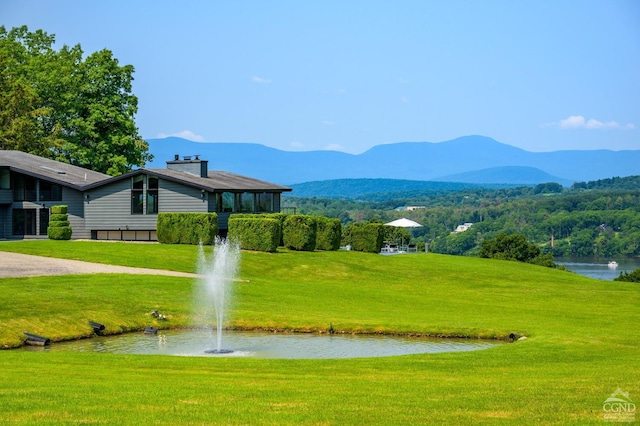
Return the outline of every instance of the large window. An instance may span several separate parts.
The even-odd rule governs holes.
[[[14,193],[13,197],[14,201],[37,201],[36,193],[36,184],[37,180],[32,177],[16,174],[11,175],[13,181],[12,185]]]
[[[36,235],[36,209],[12,209],[12,235]]]
[[[217,206],[219,212],[235,212],[234,204],[235,198],[234,193],[228,192],[224,192],[217,195]]]
[[[10,189],[11,187],[11,174],[9,170],[4,170],[0,169],[0,189]]]
[[[49,224],[50,215],[49,214],[49,209],[45,208],[41,208],[43,209],[39,209],[39,231],[40,235],[47,235],[47,231]]]
[[[131,214],[143,214],[144,210],[144,185],[145,175],[139,175],[132,178],[131,201]]]
[[[159,182],[158,178],[153,176],[148,176],[147,195],[147,214],[158,214],[158,198]]]
[[[255,200],[254,193],[247,192],[239,194],[239,207],[240,207],[239,211],[246,213],[251,213],[255,211]]]
[[[39,197],[40,201],[62,201],[62,186],[60,185],[49,182],[40,179]]]
[[[256,195],[257,203],[257,207],[256,212],[273,212],[273,193],[258,193]]]

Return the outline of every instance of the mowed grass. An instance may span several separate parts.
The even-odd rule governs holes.
[[[351,252],[296,253],[283,250],[275,254],[243,252],[228,327],[310,331],[326,331],[331,324],[337,331],[429,334],[505,338],[511,331],[529,336],[523,341],[478,352],[344,360],[277,360],[85,354],[35,353],[11,350],[0,351],[0,424],[50,423],[159,424],[399,424],[540,423],[596,424],[603,422],[603,401],[619,387],[637,402],[640,398],[640,285],[592,280],[575,274],[511,262],[423,254],[396,256],[382,256]],[[59,340],[90,334],[87,319],[106,323],[109,332],[138,329],[146,325],[185,326],[204,319],[191,319],[195,279],[100,274],[0,280],[0,344],[14,345],[24,329]],[[111,243],[38,241],[0,244],[0,249],[134,266],[194,272],[197,253],[196,247]],[[155,308],[171,317],[159,325],[149,314]]]

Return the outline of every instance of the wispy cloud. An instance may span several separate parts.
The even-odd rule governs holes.
[[[177,137],[193,141],[199,142],[203,142],[205,141],[204,137],[193,132],[189,130],[183,130],[183,131],[172,133],[161,133],[157,135],[158,138]]]
[[[328,120],[323,120],[321,123],[326,126],[334,126],[336,123],[334,121]]]
[[[411,101],[410,100],[408,97],[404,96],[402,97],[401,98],[401,102],[405,104],[407,104]]]
[[[270,84],[272,81],[269,79],[263,78],[255,75],[251,77],[251,81],[258,84]]]
[[[345,150],[344,146],[337,144],[329,144],[324,147],[325,150],[336,151],[345,151]]]
[[[301,143],[303,142],[295,141],[294,141],[289,144],[291,148],[297,149],[301,149],[305,148],[305,144]]]
[[[564,130],[579,129],[634,129],[635,125],[631,123],[628,123],[624,125],[616,121],[602,121],[592,118],[587,120],[584,116],[578,115],[573,115],[559,121],[545,124],[541,127],[557,127]]]

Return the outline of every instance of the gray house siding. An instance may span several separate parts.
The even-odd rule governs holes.
[[[131,185],[130,181],[125,179],[87,191],[86,190],[84,203],[85,215],[85,227],[91,231],[102,230],[155,229],[157,216],[155,215],[137,214],[131,214]]]
[[[159,198],[158,203],[160,212],[208,212],[209,206],[208,199],[210,194],[205,193],[203,199],[203,192],[199,189],[183,185],[178,183],[160,179],[159,182]]]
[[[63,197],[63,201],[46,203],[46,207],[50,209],[50,205],[68,205],[68,217],[72,230],[72,238],[77,239],[87,239],[92,236],[85,226],[85,220],[83,200],[83,192],[70,188],[64,187],[62,191]]]
[[[156,234],[157,214],[147,214],[146,196],[143,208],[143,214],[132,214],[132,195],[130,179],[124,179],[86,191],[84,203],[85,215],[85,228],[90,238],[105,239],[146,240],[156,240]],[[158,191],[158,212],[206,212],[208,207],[206,196],[203,200],[200,190],[176,183],[160,179]]]

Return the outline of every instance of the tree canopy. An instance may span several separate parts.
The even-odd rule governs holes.
[[[58,50],[54,50],[55,36],[39,30],[31,32],[24,26],[7,31],[4,26],[0,26],[0,142],[0,149],[19,150],[113,175],[125,173],[135,166],[142,166],[153,157],[148,152],[148,145],[139,134],[134,119],[138,106],[137,97],[131,93],[134,67],[130,65],[120,66],[110,50],[104,49],[84,57],[80,45],[69,47],[65,45]]]

